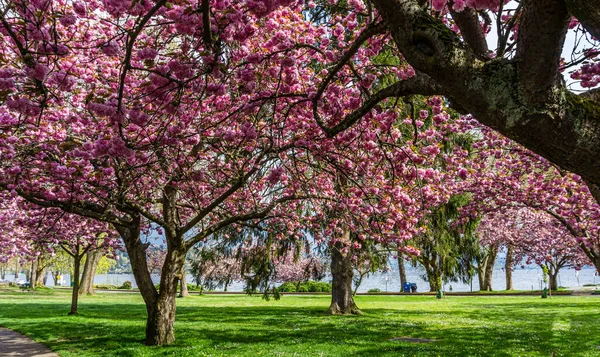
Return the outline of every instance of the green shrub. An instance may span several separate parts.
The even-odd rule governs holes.
[[[307,283],[308,291],[311,292],[320,292],[320,287],[318,283],[310,281],[310,282]]]
[[[277,288],[279,292],[331,292],[332,288],[330,283],[313,281],[307,281],[309,282],[304,282],[300,284],[297,289],[297,283],[289,282],[284,283]]]
[[[284,283],[278,287],[279,292],[296,292],[296,284],[295,284],[291,282],[288,282]]]
[[[123,283],[121,287],[118,288],[121,289],[128,290],[132,289],[132,283],[130,281],[127,281],[123,282]]]
[[[374,289],[370,289],[369,288],[368,293],[378,293],[382,291],[378,288],[372,288]]]
[[[189,284],[188,282],[187,287],[189,291],[198,291],[200,290],[200,286],[199,286],[195,284]]]
[[[330,292],[332,291],[332,287],[331,283],[321,282],[317,283],[320,284],[320,292]]]
[[[118,289],[118,287],[114,285],[108,284],[98,284],[93,286],[95,287],[93,288],[100,289],[113,290]]]

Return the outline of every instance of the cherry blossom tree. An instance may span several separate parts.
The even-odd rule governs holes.
[[[289,253],[275,260],[275,273],[272,280],[280,283],[291,282],[296,283],[296,290],[301,283],[311,280],[321,280],[325,275],[326,269],[324,264],[315,255],[310,255],[295,257],[294,254]]]
[[[45,255],[54,255],[57,250],[62,250],[73,258],[73,273],[71,277],[73,288],[70,316],[78,313],[79,278],[82,259],[89,250],[101,247],[106,250],[118,248],[119,244],[115,237],[106,236],[111,233],[106,224],[75,215],[67,214],[59,209],[38,207],[17,197],[4,196],[2,196],[3,205],[0,214],[4,223],[1,240],[8,249],[3,254],[18,255],[32,261],[30,283],[33,289],[38,279],[37,275],[43,273],[48,257],[40,258]]]
[[[558,289],[557,277],[560,270],[565,267],[572,267],[578,269],[591,262],[580,248],[576,239],[560,221],[546,212],[529,208],[508,208],[485,217],[479,229],[481,233],[487,236],[498,245],[512,246],[514,253],[513,265],[522,265],[524,260],[527,264],[534,263],[547,269],[550,280],[550,287],[553,291]]]
[[[464,166],[474,173],[459,189],[474,194],[473,204],[465,208],[465,213],[472,216],[481,215],[502,216],[503,212],[512,212],[511,209],[521,208],[551,215],[556,220],[569,232],[569,236],[573,237],[579,248],[588,258],[592,264],[597,265],[598,239],[598,227],[600,223],[600,207],[585,184],[579,176],[560,170],[544,159],[504,137],[488,129],[475,125],[482,138],[473,144],[478,154]],[[493,231],[489,230],[481,239],[489,245],[495,242]]]
[[[332,244],[335,262],[349,262],[353,254],[349,248],[363,237],[401,242],[416,233],[420,214],[415,203],[421,197],[429,204],[443,203],[445,195],[417,183],[425,173],[431,181],[439,180],[435,170],[426,171],[440,149],[438,144],[419,147],[407,142],[397,145],[395,98],[412,95],[445,95],[432,98],[432,109],[446,102],[460,112],[467,112],[589,181],[595,195],[600,176],[594,162],[598,150],[597,103],[588,95],[576,96],[555,80],[559,71],[574,63],[559,64],[559,55],[569,23],[569,12],[582,23],[576,25],[597,37],[593,0],[528,2],[514,11],[492,1],[421,2],[405,0],[337,3],[290,1],[109,1],[20,0],[0,3],[1,37],[7,45],[0,49],[0,188],[43,207],[52,207],[111,224],[124,240],[147,311],[146,344],[167,344],[174,341],[175,297],[178,283],[184,276],[184,257],[191,247],[227,227],[271,221],[287,227],[289,235],[298,233],[298,216],[307,200],[317,200],[313,223]],[[157,225],[164,230],[168,247],[158,292],[152,283],[147,264],[147,245],[140,240],[140,231]],[[479,20],[497,16],[499,45],[492,57],[484,38],[489,27]],[[573,74],[587,86],[595,86],[596,66],[588,66]],[[351,281],[350,264],[337,264],[341,290]],[[550,33],[539,37],[539,7],[557,10],[544,12]],[[421,133],[418,117],[411,115],[417,138]],[[590,43],[582,57],[594,58]],[[346,295],[340,295],[342,307],[351,303]]]

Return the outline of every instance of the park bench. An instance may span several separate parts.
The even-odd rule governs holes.
[[[30,283],[23,283],[25,284],[20,284],[19,287],[22,291],[29,291],[30,289]]]

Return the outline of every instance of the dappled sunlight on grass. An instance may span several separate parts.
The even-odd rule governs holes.
[[[365,311],[365,316],[329,316],[324,313],[329,305],[329,296],[285,296],[279,301],[265,301],[256,296],[226,296],[220,295],[194,296],[177,300],[176,344],[166,347],[148,347],[140,344],[144,336],[145,310],[141,297],[134,294],[101,294],[81,299],[79,316],[67,316],[69,297],[66,293],[45,294],[12,292],[0,294],[0,325],[17,330],[47,345],[62,356],[253,356],[437,356],[550,356],[598,356],[600,341],[598,324],[600,299],[592,297],[555,297],[543,300],[538,297],[449,297],[441,301],[429,296],[359,296],[356,303]],[[396,337],[410,337],[438,340],[433,342],[419,343],[391,339]]]

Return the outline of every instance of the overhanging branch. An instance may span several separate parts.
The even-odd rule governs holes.
[[[562,49],[568,29],[569,15],[562,0],[530,0],[525,2],[520,22],[517,43],[516,59],[519,70],[519,82],[528,102],[534,105],[538,105],[547,101],[552,95],[552,89],[562,75],[558,72]]]
[[[409,79],[397,82],[381,90],[370,97],[355,111],[345,116],[341,122],[332,127],[327,127],[323,121],[321,120],[315,106],[314,111],[315,118],[319,126],[326,132],[329,137],[332,137],[352,126],[368,113],[373,108],[384,99],[392,97],[399,97],[416,94],[427,95],[441,94],[441,90],[428,76],[418,72],[416,75]]]
[[[600,41],[600,5],[597,0],[564,0],[564,1],[570,14],[577,18],[585,29],[593,36]]]

